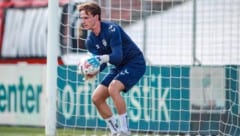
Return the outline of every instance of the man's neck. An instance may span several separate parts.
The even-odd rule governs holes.
[[[101,29],[101,22],[99,21],[97,22],[96,23],[92,31],[93,31],[93,32],[97,37],[100,33]]]

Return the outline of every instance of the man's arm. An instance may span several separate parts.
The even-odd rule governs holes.
[[[122,45],[122,39],[120,31],[118,27],[114,25],[111,25],[109,28],[110,44],[112,52],[109,56],[109,62],[112,64],[117,65],[121,64],[123,58]]]

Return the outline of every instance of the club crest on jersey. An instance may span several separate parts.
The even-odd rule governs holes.
[[[112,24],[109,28],[109,29],[111,32],[115,32],[115,29]]]
[[[102,43],[106,48],[107,44],[107,43],[105,39],[102,39]]]

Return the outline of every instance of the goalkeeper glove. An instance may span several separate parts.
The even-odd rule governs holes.
[[[96,68],[99,67],[100,67],[101,64],[106,63],[109,61],[109,55],[101,55],[97,56],[94,56],[91,58],[87,60],[89,64]]]

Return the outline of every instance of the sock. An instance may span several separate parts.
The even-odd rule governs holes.
[[[119,128],[116,121],[114,117],[113,116],[104,120],[106,121],[108,128],[109,126],[109,128],[112,134],[113,133],[117,133],[119,129]]]
[[[120,127],[121,131],[127,132],[128,130],[129,132],[128,122],[128,118],[127,113],[123,113],[125,114],[119,115]]]

